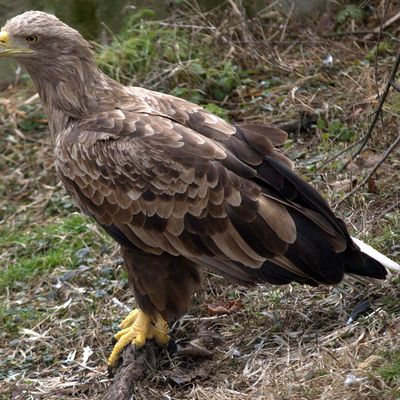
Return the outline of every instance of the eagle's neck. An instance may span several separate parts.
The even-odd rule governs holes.
[[[109,78],[98,69],[91,57],[84,58],[80,57],[60,57],[55,64],[41,60],[40,64],[31,63],[24,66],[31,77],[41,99],[43,106],[48,118],[51,131],[53,137],[65,129],[69,121],[83,118],[114,107],[128,97],[124,86]]]

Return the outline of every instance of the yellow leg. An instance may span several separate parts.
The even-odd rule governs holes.
[[[154,339],[157,344],[161,347],[165,347],[167,346],[170,339],[170,336],[168,335],[169,329],[168,323],[160,316],[162,315],[157,315],[157,316],[154,322],[153,331]]]
[[[128,315],[119,325],[121,329],[127,328],[128,327],[132,325],[135,321],[139,313],[139,309],[133,309]]]
[[[169,328],[167,322],[158,314],[154,319],[154,320],[140,309],[135,309],[121,322],[120,326],[121,330],[114,336],[117,341],[108,360],[108,364],[111,366],[115,365],[119,357],[119,355],[126,346],[131,343],[140,349],[145,343],[146,339],[154,339],[159,346],[166,346],[170,338],[168,335]]]

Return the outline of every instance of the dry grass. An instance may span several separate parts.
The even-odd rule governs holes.
[[[0,222],[1,245],[0,266],[2,273],[22,265],[19,273],[1,281],[0,304],[0,399],[102,399],[110,383],[106,373],[105,360],[111,349],[111,337],[119,321],[133,305],[116,247],[88,220],[71,219],[72,206],[62,187],[58,184],[52,168],[51,144],[38,99],[33,97],[32,89],[19,86],[2,93],[0,152],[1,173]],[[207,273],[202,291],[194,299],[193,310],[174,326],[174,339],[192,338],[217,335],[221,340],[207,341],[212,357],[196,359],[159,352],[157,369],[136,385],[134,399],[328,399],[397,399],[400,395],[400,281],[398,276],[379,282],[349,278],[335,288],[313,288],[297,285],[282,287],[265,286],[249,289],[229,285],[219,277]],[[389,49],[380,54],[377,65],[362,61],[372,57],[377,38],[368,34],[326,37],[322,35],[334,30],[329,19],[313,25],[302,25],[268,6],[261,19],[244,20],[236,10],[226,7],[223,22],[219,16],[196,13],[189,18],[178,16],[174,23],[190,25],[194,35],[202,27],[209,27],[211,41],[219,44],[224,52],[245,68],[253,66],[252,83],[240,87],[222,103],[233,121],[274,122],[292,120],[305,112],[318,114],[317,127],[291,136],[287,151],[303,174],[333,202],[337,202],[366,172],[398,134],[400,103],[396,92],[391,93],[385,108],[384,124],[377,128],[367,150],[344,172],[339,171],[347,158],[346,153],[322,168],[324,159],[342,150],[364,134],[377,103],[377,90],[381,90],[392,65],[394,52]],[[384,162],[372,183],[336,209],[357,235],[365,237],[389,256],[399,259],[400,219],[399,213],[400,187],[399,148]],[[375,2],[375,11],[362,22],[344,22],[341,30],[371,30],[380,25],[385,2]],[[62,257],[50,268],[45,267],[27,277],[26,270],[30,258],[40,265],[38,258],[48,254],[49,246],[60,250]],[[372,310],[350,325],[345,325],[350,313],[361,300],[370,300]],[[227,305],[236,302],[237,310],[230,314],[209,314],[213,304]],[[400,3],[392,2],[386,15],[394,15]],[[329,53],[333,56],[333,66],[323,63]],[[387,32],[396,35],[396,27],[389,27]],[[46,237],[57,235],[56,244]],[[43,243],[35,238],[44,234]]]

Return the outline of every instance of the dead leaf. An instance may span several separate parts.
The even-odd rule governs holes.
[[[360,155],[359,160],[359,164],[364,167],[367,168],[371,168],[375,166],[380,160],[381,159],[381,155],[370,150],[366,150]]]
[[[169,379],[175,383],[179,385],[186,384],[198,379],[203,379],[209,377],[210,373],[209,367],[204,365],[194,370],[187,370],[181,367],[177,367],[171,371],[167,371],[164,375]]]
[[[371,176],[368,180],[367,183],[368,187],[368,191],[371,193],[377,193],[377,191],[378,191],[376,182],[375,178]]]
[[[346,179],[340,180],[329,183],[329,187],[335,191],[342,192],[350,192],[357,184],[358,180],[356,179],[350,179]]]
[[[211,315],[218,315],[231,314],[243,308],[243,305],[241,301],[235,300],[236,301],[221,302],[210,304],[207,305],[207,312]]]
[[[177,344],[177,349],[176,354],[179,356],[188,356],[192,358],[212,357],[213,352],[207,349],[204,342],[201,338],[197,338],[187,341],[182,341]]]
[[[23,398],[20,396],[24,396],[24,394],[27,394],[29,387],[25,385],[23,385],[17,384],[14,388],[11,396],[11,400],[15,400]]]
[[[199,327],[194,337],[188,339],[184,339],[176,342],[176,355],[187,356],[194,358],[211,357],[216,347],[221,345],[224,341],[222,337],[217,333],[209,329],[206,324],[202,323]]]
[[[356,163],[352,162],[351,162],[347,165],[346,169],[350,172],[354,174],[356,174],[360,173],[361,169],[360,168]]]
[[[374,366],[378,366],[383,363],[384,359],[383,357],[376,355],[372,355],[358,365],[358,369],[367,369],[370,367]]]

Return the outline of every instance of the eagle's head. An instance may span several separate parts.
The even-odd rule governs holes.
[[[14,58],[27,71],[39,93],[50,123],[58,127],[52,127],[52,131],[61,131],[60,124],[67,120],[59,115],[77,118],[111,107],[127,96],[126,91],[123,86],[104,75],[96,66],[94,54],[88,41],[84,39],[80,33],[59,20],[56,16],[39,11],[28,11],[8,20],[0,32],[0,57],[7,57]]]
[[[44,63],[48,63],[66,56],[72,57],[77,56],[91,56],[90,44],[83,38],[79,32],[65,24],[53,15],[38,11],[28,11],[7,21],[0,31],[0,57],[11,57],[23,64],[28,64],[32,61]]]

